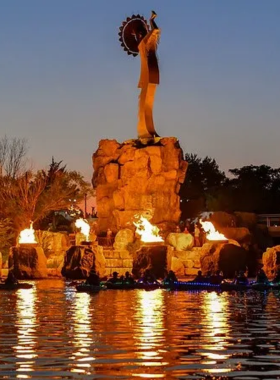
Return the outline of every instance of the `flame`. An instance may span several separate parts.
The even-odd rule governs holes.
[[[214,241],[221,241],[228,240],[225,236],[217,231],[214,226],[210,221],[205,221],[204,223],[201,219],[200,222],[202,226],[203,229],[206,233],[207,240]]]
[[[81,229],[82,234],[85,235],[86,242],[87,241],[89,241],[90,227],[90,226],[86,220],[81,218],[80,218],[76,220],[75,225],[76,227]]]
[[[35,236],[35,232],[33,228],[33,222],[31,222],[30,225],[31,226],[27,229],[22,230],[19,235],[19,244],[36,244],[37,242]]]
[[[164,242],[163,238],[159,235],[159,229],[157,226],[153,226],[149,221],[149,220],[142,216],[139,216],[137,221],[132,223],[136,226],[136,233],[140,235],[141,237],[141,241],[144,242],[148,243],[155,242]]]

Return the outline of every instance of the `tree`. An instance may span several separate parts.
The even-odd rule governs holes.
[[[25,139],[15,138],[9,139],[5,135],[0,141],[0,176],[5,175],[14,178],[18,175],[24,170],[26,160],[25,160],[28,149],[27,148],[27,142]]]
[[[191,217],[196,216],[199,212],[208,210],[207,198],[213,199],[218,196],[218,192],[223,186],[226,181],[225,173],[220,170],[216,160],[207,156],[203,159],[198,157],[197,154],[186,154],[185,157],[189,164],[184,183],[182,184],[180,192],[181,200],[182,218]]]
[[[67,209],[71,203],[71,199],[75,198],[78,201],[83,199],[85,193],[90,193],[92,190],[90,184],[86,182],[80,174],[75,171],[67,171],[65,166],[61,167],[61,162],[56,163],[53,159],[48,171],[42,170],[32,173],[30,170],[15,178],[8,176],[2,176],[0,179],[0,203],[1,213],[12,220],[17,231],[18,232],[29,225],[31,221],[38,223],[52,211],[55,211]]]
[[[8,254],[9,248],[13,245],[15,236],[13,228],[13,224],[11,220],[6,218],[4,219],[0,219],[0,251],[3,255],[5,260]]]
[[[238,169],[230,169],[229,171],[234,177],[229,182],[232,192],[232,201],[235,210],[258,213],[276,213],[280,212],[280,169],[274,169],[266,165],[255,166],[250,164],[249,166],[245,166]]]

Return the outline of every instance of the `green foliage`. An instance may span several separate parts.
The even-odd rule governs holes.
[[[183,219],[195,216],[199,213],[208,209],[208,203],[211,203],[211,207],[216,202],[216,198],[219,190],[226,180],[225,174],[220,170],[218,165],[215,160],[207,156],[204,159],[200,158],[195,154],[186,154],[185,158],[189,165],[188,168],[184,183],[182,184],[180,192],[181,200],[181,206]],[[215,209],[220,208],[216,204]]]
[[[229,170],[232,178],[227,178],[224,173],[220,170],[215,160],[208,157],[203,159],[194,154],[187,154],[186,159],[189,163],[187,174],[180,191],[181,201],[182,218],[195,217],[202,211],[223,211],[229,213],[237,212],[257,214],[266,213],[280,213],[280,168],[274,169],[266,165],[255,166],[251,165]],[[252,216],[239,216],[238,224],[251,228],[255,223]]]
[[[233,179],[229,180],[229,184],[232,190],[231,199],[235,211],[258,213],[280,213],[280,169],[274,169],[266,165],[256,166],[251,165],[249,166],[245,166],[239,169],[231,169],[230,172],[234,177]]]

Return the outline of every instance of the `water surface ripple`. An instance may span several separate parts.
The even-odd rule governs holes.
[[[279,292],[226,292],[220,293],[203,291],[197,292],[169,292],[164,290],[146,291],[139,290],[127,291],[107,290],[96,294],[76,293],[74,289],[65,287],[65,282],[58,280],[35,281],[33,289],[22,289],[15,292],[0,291],[0,379],[182,379],[205,379],[209,378],[234,379],[280,379],[280,322],[279,318],[280,298]]]

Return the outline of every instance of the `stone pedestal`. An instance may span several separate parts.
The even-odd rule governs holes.
[[[187,163],[183,158],[183,153],[177,138],[160,138],[157,142],[151,142],[147,145],[142,144],[140,140],[132,140],[121,144],[114,140],[101,140],[98,149],[93,155],[93,165],[94,169],[93,184],[96,191],[98,222],[98,233],[105,232],[109,228],[116,232],[123,228],[133,226],[132,221],[136,214],[146,215],[147,213],[152,216],[151,223],[160,226],[164,231],[173,228],[180,218],[180,208],[179,195],[180,185],[184,180],[187,168]]]
[[[13,270],[15,275],[17,279],[40,279],[48,277],[47,263],[47,259],[42,248],[25,245],[21,247],[11,247],[8,262],[9,270]]]
[[[73,246],[67,251],[65,255],[64,262],[61,272],[62,276],[68,279],[76,280],[79,279],[85,279],[88,275],[91,269],[94,268],[101,278],[106,274],[105,267],[105,259],[103,255],[102,247],[96,246],[81,245],[79,246]]]
[[[142,247],[135,252],[133,259],[133,266],[132,273],[136,278],[140,278],[144,271],[148,269],[158,278],[164,278],[166,274],[167,268],[167,246],[161,245],[147,245]]]

